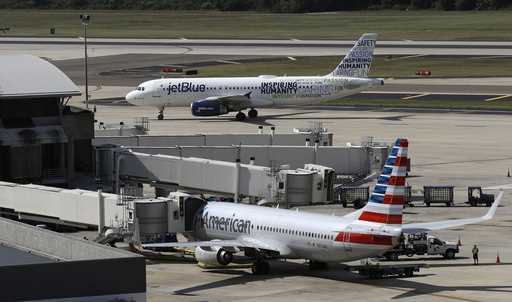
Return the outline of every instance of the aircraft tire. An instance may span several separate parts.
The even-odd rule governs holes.
[[[243,121],[247,118],[246,117],[245,113],[241,112],[238,112],[235,117],[236,120],[239,121]]]
[[[164,119],[164,115],[163,114],[159,114],[157,117],[158,120],[163,120]]]
[[[248,111],[248,114],[249,118],[256,118],[258,115],[258,111],[254,109],[252,109]]]

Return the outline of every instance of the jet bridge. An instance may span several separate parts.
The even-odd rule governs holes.
[[[388,152],[387,146],[320,146],[316,145],[308,146],[286,146],[264,145],[242,145],[220,146],[201,146],[184,145],[180,146],[161,147],[141,146],[122,146],[126,148],[138,153],[168,155],[180,157],[193,157],[232,162],[239,158],[242,163],[251,163],[262,166],[271,167],[279,167],[285,165],[292,169],[299,169],[310,163],[329,167],[335,170],[337,174],[346,175],[366,176],[381,169]],[[99,157],[103,156],[100,153],[108,152],[109,146],[97,148]]]
[[[236,202],[245,197],[249,197],[253,200],[264,200],[290,206],[332,201],[334,196],[332,191],[335,174],[333,169],[317,165],[308,165],[303,168],[291,170],[286,167],[282,169],[240,163],[240,161],[230,162],[191,157],[183,157],[167,155],[142,153],[124,149],[118,149],[110,158],[112,165],[107,165],[104,157],[101,164],[99,173],[104,189],[109,187],[115,192],[119,192],[122,183],[145,183],[154,185],[156,188],[177,189],[198,193],[207,193],[234,196]],[[115,170],[114,175],[108,173]]]

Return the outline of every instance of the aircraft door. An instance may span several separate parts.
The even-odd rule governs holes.
[[[204,200],[196,198],[190,197],[182,202],[180,200],[180,215],[182,211],[182,206],[184,202],[185,230],[186,232],[195,231],[198,226],[197,223],[197,216],[198,212],[206,203]]]
[[[157,86],[159,85],[154,85],[151,89],[151,93],[153,98],[161,98],[163,96],[163,92],[164,90],[163,85]]]

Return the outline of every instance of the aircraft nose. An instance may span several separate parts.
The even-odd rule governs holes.
[[[137,91],[136,93],[136,91],[132,91],[130,92],[125,96],[125,100],[129,103],[133,104],[136,98]]]

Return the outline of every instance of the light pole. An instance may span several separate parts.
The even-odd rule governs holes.
[[[86,109],[89,109],[88,104],[89,95],[88,92],[88,66],[87,59],[88,61],[87,48],[87,27],[89,23],[90,19],[89,15],[83,14],[85,15],[80,15],[81,22],[83,26],[84,30],[84,54],[85,74],[85,101]]]

